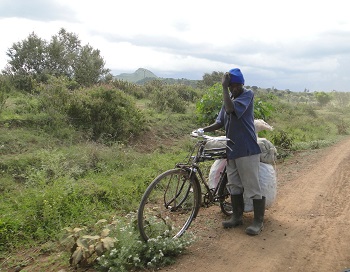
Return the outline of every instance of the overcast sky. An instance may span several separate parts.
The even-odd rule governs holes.
[[[33,32],[49,42],[52,36],[57,34],[62,27],[68,31],[77,34],[83,45],[89,44],[94,48],[99,50],[106,63],[105,67],[112,70],[112,74],[131,73],[140,68],[146,68],[160,77],[199,79],[206,73],[217,71],[224,72],[238,66],[243,72],[247,85],[268,88],[274,87],[280,90],[304,91],[305,87],[311,91],[350,91],[350,18],[347,0],[229,0],[204,1],[192,0],[178,0],[174,1],[160,0],[101,0],[97,1],[81,0],[0,0],[0,69],[4,68],[8,60],[5,52],[16,42],[23,41]]]

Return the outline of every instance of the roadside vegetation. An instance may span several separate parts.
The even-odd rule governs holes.
[[[142,195],[149,183],[159,174],[185,158],[191,145],[190,132],[213,122],[221,106],[221,71],[203,75],[203,79],[189,84],[169,84],[159,79],[136,84],[113,79],[98,52],[89,46],[82,46],[77,36],[62,29],[50,42],[43,41],[33,33],[26,40],[16,43],[9,51],[10,62],[0,75],[0,224],[0,267],[25,269],[29,264],[41,272],[45,265],[63,267],[70,262],[72,267],[94,267],[102,271],[126,271],[139,268],[154,268],[172,263],[195,238],[189,235],[177,240],[167,238],[144,245],[140,240],[135,225],[135,213]],[[330,145],[349,133],[350,119],[350,93],[330,92],[305,92],[297,93],[273,88],[263,89],[256,86],[247,86],[255,92],[255,117],[263,119],[274,127],[274,131],[264,131],[258,136],[267,138],[277,147],[280,163],[300,150],[311,150]],[[34,261],[40,255],[52,256],[46,263]],[[29,59],[37,60],[44,54],[41,65]],[[32,257],[22,256],[20,252],[29,252]],[[87,69],[84,63],[90,63]]]

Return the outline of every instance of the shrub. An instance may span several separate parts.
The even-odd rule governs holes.
[[[136,106],[134,100],[128,95],[121,91],[106,85],[102,86],[98,86],[88,89],[83,89],[75,92],[67,111],[71,123],[76,127],[82,129],[92,140],[104,142],[127,141],[130,137],[138,135],[145,128],[144,118],[141,112]]]
[[[125,92],[126,94],[131,95],[138,99],[146,98],[145,97],[145,92],[144,88],[140,86],[130,82],[122,80],[113,80],[112,83],[114,87]]]
[[[261,99],[257,98],[255,98],[254,103],[254,116],[256,119],[260,119],[267,120],[270,116],[271,114],[274,109],[272,105],[270,103],[262,101]]]
[[[168,86],[167,87],[163,87],[155,90],[154,89],[150,97],[151,103],[150,101],[150,106],[154,107],[157,110],[162,112],[167,111],[169,111],[177,113],[185,113],[187,108],[187,101],[183,100],[176,91],[172,88]]]
[[[67,236],[63,241],[69,248],[72,253],[70,261],[73,267],[79,267],[90,266],[97,261],[97,267],[103,271],[130,271],[136,269],[154,269],[174,263],[176,256],[182,254],[189,245],[193,242],[193,238],[190,234],[186,234],[179,238],[174,238],[165,236],[155,239],[151,239],[146,243],[141,241],[138,230],[136,227],[137,221],[135,213],[129,213],[124,217],[105,225],[106,220],[101,220],[97,222],[94,228],[90,230],[90,235],[86,228],[66,228]]]
[[[198,118],[199,123],[201,123],[210,124],[214,122],[221,108],[222,104],[222,89],[221,84],[217,83],[218,84],[215,84],[207,90],[203,96],[196,104],[196,111]]]
[[[12,88],[11,83],[10,85],[10,80],[6,77],[2,75],[0,75],[0,113],[1,113],[4,106],[7,98]]]
[[[347,131],[349,127],[349,125],[350,124],[346,123],[343,119],[341,120],[336,123],[337,131],[338,135],[347,135],[348,133]]]
[[[206,91],[202,98],[196,103],[196,111],[199,123],[211,124],[214,122],[222,106],[222,88],[220,83],[216,83]],[[256,119],[262,119],[267,120],[274,108],[270,103],[261,100],[260,98],[256,97],[254,101],[254,115]]]
[[[292,148],[292,147],[294,143],[294,138],[286,133],[285,131],[281,130],[280,131],[274,132],[274,134],[272,136],[272,142],[276,147],[278,151],[278,158],[282,158],[287,157]]]

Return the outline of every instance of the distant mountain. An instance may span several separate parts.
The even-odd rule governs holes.
[[[124,73],[115,76],[116,79],[123,80],[134,83],[143,82],[146,80],[144,79],[158,79],[158,77],[150,71],[146,69],[142,68],[138,68],[134,73]]]
[[[139,68],[133,73],[124,73],[114,76],[115,79],[122,80],[142,85],[148,82],[156,79],[161,81],[167,84],[181,84],[190,86],[195,87],[198,85],[199,80],[190,80],[182,78],[183,79],[163,78],[159,77],[155,75],[155,74],[148,70],[143,68]]]

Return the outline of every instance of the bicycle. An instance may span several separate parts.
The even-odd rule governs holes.
[[[174,169],[167,170],[154,179],[147,188],[141,200],[138,211],[138,228],[142,239],[146,241],[151,238],[164,237],[180,237],[189,227],[197,215],[202,203],[208,206],[214,203],[219,203],[221,211],[226,215],[232,215],[232,209],[230,195],[226,189],[227,179],[226,168],[220,173],[220,177],[217,184],[214,188],[210,188],[207,180],[204,176],[199,165],[202,162],[210,160],[222,159],[226,158],[226,152],[228,138],[224,137],[213,137],[199,133],[192,132],[191,136],[198,139],[190,152],[186,163],[177,163]],[[212,142],[217,143],[222,143],[221,147],[208,147]],[[202,186],[205,193],[202,198]]]

